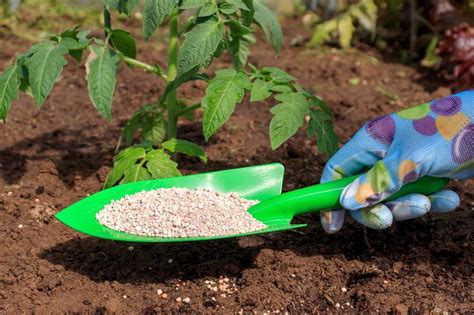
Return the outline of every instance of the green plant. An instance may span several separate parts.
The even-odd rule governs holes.
[[[372,38],[375,38],[376,33],[377,7],[374,0],[362,0],[359,2],[354,4],[348,5],[346,9],[335,17],[317,24],[311,39],[308,44],[309,47],[313,47],[318,46],[329,40],[333,37],[338,38],[338,43],[341,48],[349,48],[356,29],[354,25],[360,25],[362,29],[370,34]]]
[[[143,26],[144,36],[147,41],[167,18],[169,31],[167,69],[138,60],[135,39],[126,31],[112,27],[110,9],[129,15],[137,5],[138,0],[106,0],[104,10],[104,38],[91,37],[77,26],[46,38],[16,58],[15,62],[0,75],[0,119],[4,120],[13,100],[17,98],[20,90],[30,93],[39,107],[43,105],[67,61],[65,57],[69,55],[80,63],[84,49],[89,51],[86,63],[86,75],[90,99],[97,110],[108,120],[112,118],[111,109],[119,64],[123,63],[155,74],[166,82],[166,89],[156,101],[140,108],[124,126],[118,146],[130,146],[117,154],[114,165],[105,182],[105,187],[140,180],[181,175],[173,158],[178,153],[200,158],[203,162],[208,161],[205,152],[196,144],[177,138],[177,123],[180,118],[192,119],[191,113],[199,108],[203,110],[202,126],[205,139],[209,139],[229,118],[248,91],[252,102],[265,100],[272,96],[279,103],[270,110],[274,115],[270,125],[270,144],[274,150],[292,136],[304,125],[305,116],[310,115],[308,130],[309,137],[317,136],[320,151],[331,154],[337,149],[337,139],[331,126],[332,114],[324,102],[298,85],[293,77],[279,68],[269,67],[259,69],[247,64],[250,45],[255,42],[253,23],[261,28],[278,53],[282,47],[282,33],[278,20],[270,10],[259,0],[146,0],[143,7]],[[205,97],[197,105],[177,97],[177,91],[182,84],[192,80],[205,80],[208,84]],[[214,58],[221,56],[226,51],[231,54],[234,68],[217,71],[212,79],[199,70],[210,65]],[[181,13],[192,9],[193,16],[180,22],[178,18]]]

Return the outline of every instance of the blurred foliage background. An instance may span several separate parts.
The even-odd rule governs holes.
[[[280,14],[284,18],[300,19],[304,28],[310,36],[293,39],[292,44],[316,49],[324,45],[345,49],[373,46],[385,53],[393,54],[399,57],[401,62],[416,64],[438,71],[439,76],[461,87],[474,87],[474,0],[266,0],[267,4]],[[65,25],[78,24],[94,26],[103,22],[100,13],[102,2],[98,0],[0,0],[0,33],[9,33],[26,40],[36,41],[47,33],[61,30]],[[137,12],[131,17],[136,20],[140,20],[142,16]]]

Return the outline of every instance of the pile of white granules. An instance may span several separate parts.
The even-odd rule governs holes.
[[[201,189],[170,188],[139,192],[135,194],[126,196],[105,206],[96,216],[97,220],[103,225],[112,229],[133,234],[166,238],[175,238],[221,236],[245,233],[265,229],[267,226],[253,218],[246,210],[259,202],[241,198],[235,193],[224,193]]]

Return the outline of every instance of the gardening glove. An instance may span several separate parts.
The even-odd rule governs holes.
[[[474,176],[474,90],[472,89],[439,100],[435,100],[394,114],[384,116],[371,120],[343,147],[329,160],[322,174],[321,182],[327,182],[362,173],[355,181],[344,189],[340,198],[340,203],[356,221],[373,229],[386,229],[395,221],[401,221],[422,216],[428,212],[443,213],[451,211],[460,205],[460,197],[452,191],[445,190],[426,196],[419,194],[410,194],[389,202],[381,203],[399,190],[406,184],[426,175],[459,179],[467,179]],[[337,232],[343,225],[345,210],[321,212],[321,223],[326,232],[331,233]]]

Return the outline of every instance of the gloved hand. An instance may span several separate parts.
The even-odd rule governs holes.
[[[426,175],[462,179],[474,177],[474,91],[473,89],[427,103],[393,114],[380,117],[370,121],[343,147],[329,160],[322,174],[321,182],[326,182],[354,175],[361,174],[353,183],[346,187],[341,195],[340,202],[356,221],[374,229],[383,229],[389,227],[393,221],[401,221],[422,216],[430,211],[434,213],[443,213],[451,211],[459,206],[460,200],[457,194],[449,190],[444,190],[429,196],[411,194],[390,202],[380,203],[399,190],[404,185]],[[321,222],[324,229],[329,233],[337,232],[343,225],[345,209],[321,213]]]

